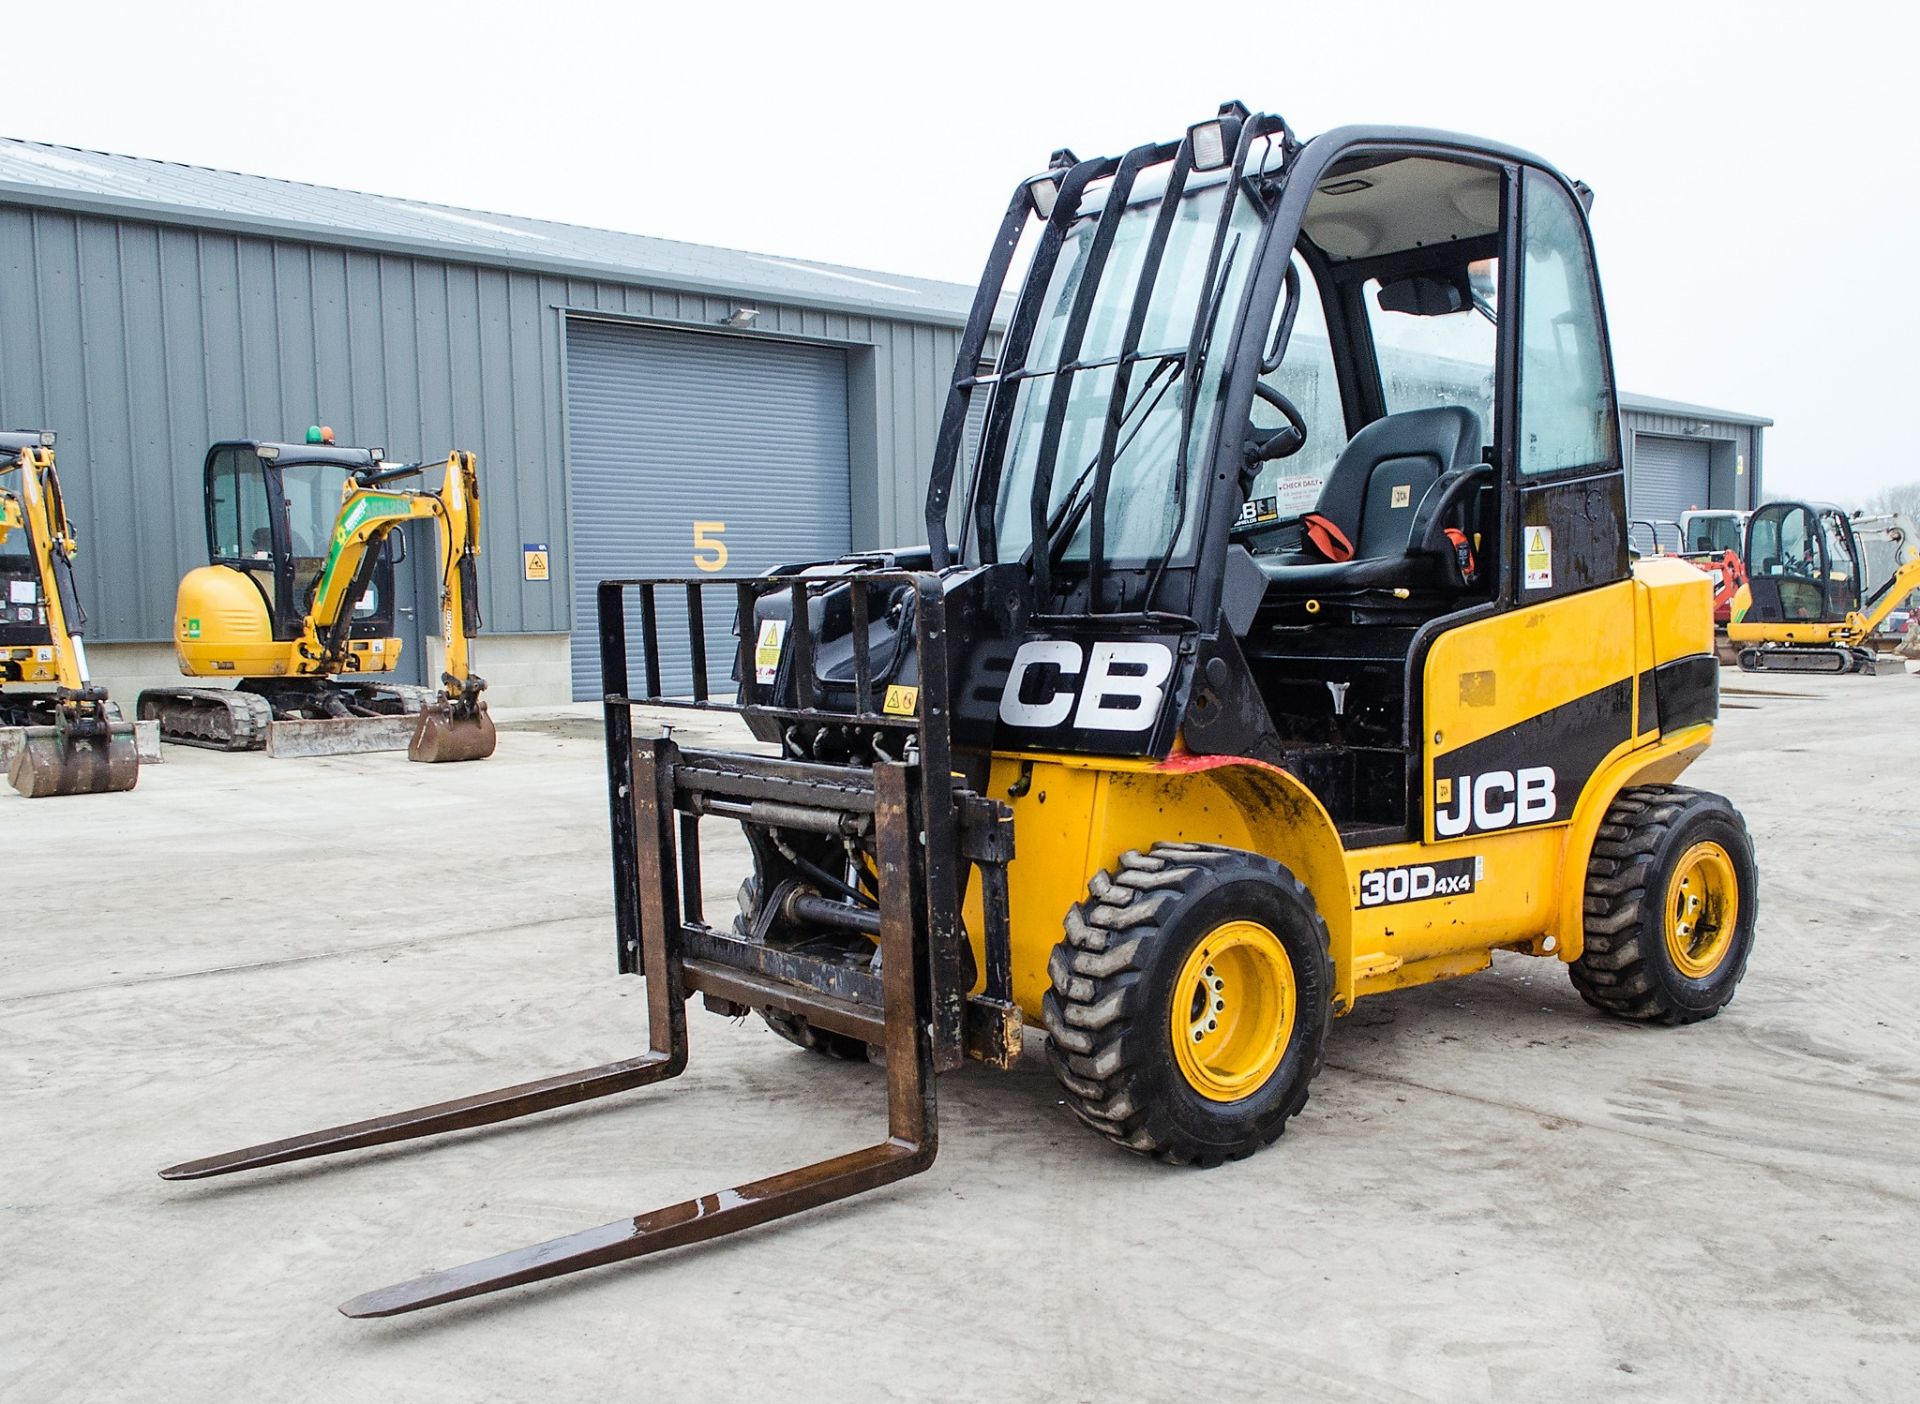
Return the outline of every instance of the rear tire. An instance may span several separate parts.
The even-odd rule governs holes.
[[[1582,955],[1568,967],[1574,985],[1589,1005],[1624,1019],[1678,1025],[1711,1018],[1732,1000],[1751,953],[1757,909],[1757,877],[1751,841],[1742,816],[1724,797],[1677,786],[1645,785],[1622,790],[1607,813],[1590,854],[1585,892],[1585,942]]]
[[[1052,985],[1044,1000],[1048,1060],[1073,1112],[1090,1127],[1130,1150],[1174,1163],[1208,1167],[1244,1157],[1276,1140],[1307,1100],[1309,1084],[1321,1065],[1331,1010],[1332,976],[1327,930],[1307,889],[1285,867],[1263,856],[1223,848],[1165,843],[1123,855],[1113,871],[1095,874],[1087,899],[1072,907],[1048,965]]]
[[[769,1006],[756,1006],[755,1011],[770,1029],[789,1042],[822,1056],[847,1061],[864,1062],[869,1060],[869,1047],[864,1041],[828,1030],[815,1028],[803,1016]],[[760,881],[756,873],[744,880],[737,892],[738,915],[734,923],[735,932],[742,935],[751,933],[760,902]]]

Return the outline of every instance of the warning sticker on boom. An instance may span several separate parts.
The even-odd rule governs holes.
[[[1551,529],[1544,526],[1529,526],[1524,529],[1524,587],[1529,590],[1551,588],[1553,583]]]

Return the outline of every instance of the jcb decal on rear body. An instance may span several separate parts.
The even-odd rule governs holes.
[[[1168,645],[1150,640],[1097,642],[1085,647],[1071,640],[1037,639],[1022,644],[1013,659],[999,706],[999,719],[1011,726],[1044,730],[1068,725],[1081,730],[1131,732],[1149,730],[1157,721],[1175,659]]]
[[[1483,858],[1476,856],[1432,863],[1364,870],[1359,878],[1359,905],[1364,908],[1472,893],[1483,874]]]
[[[1541,766],[1435,780],[1434,830],[1443,838],[1547,822],[1554,818],[1558,809],[1556,793],[1557,777],[1552,767]]]
[[[1625,677],[1432,757],[1427,810],[1433,840],[1449,840],[1477,834],[1566,822],[1597,769],[1632,739],[1635,678]],[[1505,679],[1487,684],[1495,703],[1505,695]]]

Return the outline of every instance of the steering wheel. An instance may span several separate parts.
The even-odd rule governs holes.
[[[1492,479],[1492,465],[1480,464],[1468,468],[1452,470],[1440,477],[1419,504],[1412,530],[1413,549],[1421,553],[1452,555],[1452,544],[1445,532],[1457,508],[1465,502],[1469,494],[1476,491]]]
[[[1278,410],[1288,422],[1270,433],[1255,430],[1251,442],[1251,462],[1264,463],[1296,455],[1306,444],[1308,432],[1304,416],[1288,397],[1266,383],[1256,380],[1254,387],[1255,396]]]

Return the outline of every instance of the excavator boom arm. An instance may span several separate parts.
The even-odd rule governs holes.
[[[51,450],[26,447],[12,463],[0,469],[0,496],[5,499],[0,541],[12,530],[24,531],[47,616],[55,665],[55,681],[60,688],[79,692],[91,685],[79,632],[85,628],[73,577],[73,560],[77,547],[69,529]],[[16,472],[20,475],[17,489],[7,491],[4,480]]]
[[[383,485],[348,484],[305,622],[306,649],[314,657],[329,658],[344,652],[353,612],[367,586],[381,546],[393,530],[411,520],[432,519],[437,526],[441,625],[447,651],[447,672],[458,679],[468,676],[471,634],[477,626],[474,558],[478,553],[478,489],[473,454],[455,450],[445,462],[446,478],[438,491],[392,489]]]
[[[1858,623],[1849,629],[1856,644],[1864,643],[1907,598],[1920,588],[1920,555],[1905,561],[1863,608],[1850,618]]]

